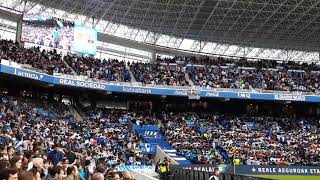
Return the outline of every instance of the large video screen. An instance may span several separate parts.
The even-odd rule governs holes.
[[[95,29],[83,26],[77,25],[71,22],[51,17],[47,18],[41,17],[23,18],[22,30],[21,41],[27,42],[49,47],[62,49],[70,51],[74,51],[79,52],[84,54],[88,54],[95,55],[96,53],[97,36],[97,32]]]
[[[94,55],[96,54],[97,40],[97,32],[95,29],[84,26],[76,25],[74,27],[74,35],[73,50],[79,52],[86,54],[90,54]]]

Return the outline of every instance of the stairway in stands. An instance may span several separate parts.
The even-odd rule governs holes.
[[[133,128],[136,133],[138,133],[141,138],[147,143],[154,143],[158,145],[162,150],[179,164],[183,165],[190,164],[192,163],[184,157],[176,155],[177,150],[171,147],[171,145],[167,142],[165,137],[161,132],[158,126],[152,125],[143,125],[145,126],[134,125]]]
[[[133,74],[133,73],[129,67],[128,66],[128,70],[131,78],[131,82],[137,82],[134,75]]]

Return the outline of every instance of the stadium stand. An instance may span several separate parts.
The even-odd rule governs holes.
[[[7,0],[0,3],[0,180],[156,180],[265,180],[270,177],[280,180],[287,179],[320,179],[320,70],[319,1],[298,0],[252,1],[190,0],[168,1],[97,0],[93,1]]]
[[[48,74],[59,73],[67,74],[71,74],[72,70],[65,66],[65,65],[61,59],[61,54],[57,54],[56,50],[48,51],[44,51],[46,50],[41,51],[40,48],[26,48],[22,47],[17,43],[12,42],[14,41],[2,40],[1,39],[0,44],[1,50],[0,59],[4,59],[9,60],[16,62],[20,64],[23,64],[31,66],[30,68],[35,68],[33,69],[41,70]]]
[[[114,167],[117,165],[137,165],[141,164],[148,165],[152,164],[151,160],[148,156],[144,156],[138,149],[139,145],[139,141],[138,137],[128,131],[127,127],[118,123],[118,116],[126,114],[124,112],[104,111],[93,110],[89,112],[83,112],[88,115],[83,122],[77,122],[73,120],[67,110],[69,106],[59,103],[32,100],[25,97],[18,97],[1,96],[1,118],[2,133],[1,138],[2,142],[1,147],[2,153],[9,153],[1,156],[3,161],[11,161],[11,159],[19,157],[16,161],[22,161],[22,165],[18,167],[11,167],[20,170],[29,170],[35,167],[35,172],[40,174],[41,178],[56,176],[50,172],[55,170],[54,169],[67,164],[77,165],[80,173],[84,178],[93,173],[91,168],[100,166],[107,167]],[[36,160],[50,165],[43,169],[37,167],[35,163]],[[108,177],[108,171],[103,172]],[[15,152],[21,156],[14,156]],[[3,164],[4,168],[10,165]]]
[[[320,156],[316,153],[318,148],[316,144],[319,142],[320,138],[316,130],[320,124],[314,118],[310,119],[306,119],[294,120],[288,117],[248,116],[219,115],[215,114],[180,113],[169,113],[166,117],[167,121],[165,121],[167,138],[174,148],[178,150],[177,154],[184,156],[188,159],[197,164],[201,163],[206,164],[227,163],[231,159],[240,159],[242,164],[259,165],[319,165],[320,161]],[[194,126],[187,125],[187,121],[193,121]]]
[[[185,69],[184,67],[180,67],[167,65],[156,64],[134,63],[130,65],[130,67],[137,81],[142,82],[145,84],[161,85],[182,86],[188,86],[188,81],[186,81],[185,76]]]
[[[64,57],[65,62],[67,62],[70,67],[78,74],[76,75],[82,75],[92,79],[101,79],[107,81],[114,81],[129,82],[131,79],[130,75],[128,71],[124,62],[119,62],[119,61],[115,59],[111,60],[104,60],[96,59],[89,57],[81,57],[73,55],[68,55]]]
[[[156,143],[174,160],[181,164],[222,164],[228,164],[239,158],[240,164],[251,165],[302,165],[317,166],[320,162],[318,145],[320,136],[315,130],[320,127],[320,122],[313,118],[297,118],[287,116],[247,115],[218,114],[189,112],[178,112],[164,113],[155,116],[153,112],[146,109],[142,111],[133,111],[114,109],[108,109],[90,108],[85,110],[80,114],[85,114],[84,120],[80,123],[73,121],[67,106],[60,103],[46,102],[32,102],[26,97],[18,98],[3,96],[1,106],[1,119],[4,126],[4,142],[15,145],[20,144],[15,148],[18,153],[23,153],[29,162],[36,163],[32,159],[42,158],[41,162],[46,156],[52,163],[55,169],[59,163],[65,163],[77,161],[85,164],[78,169],[89,167],[91,161],[86,161],[91,158],[97,166],[102,160],[104,165],[111,167],[125,165],[153,165],[152,157],[141,154],[138,147],[141,142]],[[125,117],[133,123],[135,131],[129,131],[129,125],[120,124],[119,119]],[[145,138],[145,131],[158,131],[159,136],[155,138]],[[156,130],[150,129],[140,132],[139,127],[152,127],[154,125],[162,127]],[[87,178],[88,172],[83,171],[83,177]],[[40,139],[45,139],[48,143],[42,143]],[[23,165],[28,170],[29,163]],[[21,133],[12,135],[12,131]],[[40,172],[40,176],[46,176]]]
[[[267,60],[249,61],[245,59],[239,59],[233,62],[229,59],[219,58],[215,59],[188,57],[177,57],[169,60],[169,58],[162,60],[158,57],[158,63],[133,63],[126,67],[126,64],[117,60],[103,60],[68,54],[62,59],[61,55],[54,51],[42,51],[38,48],[34,48],[26,49],[11,41],[1,40],[1,58],[11,60],[21,64],[27,64],[34,68],[42,70],[49,74],[55,73],[70,74],[74,71],[77,75],[81,75],[94,80],[114,81],[123,82],[130,82],[131,78],[128,68],[132,70],[135,79],[144,84],[172,86],[191,86],[186,78],[185,73],[188,73],[195,85],[206,88],[222,88],[245,89],[291,91],[313,92],[318,93],[319,89],[319,66],[313,63],[309,64],[305,63],[300,64],[291,62],[286,63]],[[68,68],[63,61],[65,61],[69,66]],[[175,62],[170,64],[166,62]]]

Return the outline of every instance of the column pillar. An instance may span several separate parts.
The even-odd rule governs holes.
[[[157,55],[156,50],[152,50],[151,55],[151,62],[150,60],[151,63],[155,63],[157,58]]]

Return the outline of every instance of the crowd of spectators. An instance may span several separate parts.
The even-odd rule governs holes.
[[[189,86],[189,82],[186,80],[185,75],[185,67],[174,66],[166,65],[162,65],[158,63],[154,64],[146,63],[132,63],[130,66],[132,72],[136,80],[145,84],[160,85],[182,86]]]
[[[86,111],[83,121],[79,122],[72,119],[66,105],[32,101],[25,98],[21,99],[15,97],[1,96],[0,101],[0,124],[2,128],[0,135],[1,160],[0,161],[0,177],[9,172],[12,176],[17,174],[19,179],[23,176],[29,176],[35,179],[57,179],[68,178],[69,174],[81,179],[98,178],[94,176],[100,175],[103,180],[103,178],[110,179],[117,177],[123,176],[123,179],[133,179],[129,172],[121,172],[116,168],[123,165],[151,165],[152,161],[149,156],[143,155],[139,149],[139,141],[138,136],[129,131],[129,127],[118,122],[118,118],[125,116],[133,117],[131,119],[141,119],[142,114],[134,114],[121,110],[112,110],[94,109],[90,111]]]
[[[220,88],[255,89],[269,90],[288,91],[316,92],[319,92],[320,88],[319,76],[319,72],[307,72],[300,70],[269,69],[262,69],[242,67],[234,65],[226,67],[217,66],[201,67],[188,67],[188,72],[195,85],[198,86],[210,88]]]
[[[157,62],[170,63],[175,63],[179,65],[186,65],[187,72],[195,85],[208,88],[220,88],[255,89],[269,90],[290,91],[319,92],[319,88],[320,82],[319,83],[320,66],[314,63],[298,62],[290,62],[267,60],[248,60],[244,58],[228,58],[218,57],[213,59],[206,56],[201,57],[182,57],[166,58],[162,59],[158,57]]]
[[[69,53],[62,58],[62,54],[57,52],[55,49],[48,51],[44,50],[40,50],[40,47],[25,48],[16,43],[12,41],[4,40],[0,40],[0,59],[10,60],[18,63],[32,66],[32,68],[44,71],[45,73],[50,74],[56,73],[72,75],[74,72],[78,75],[86,76],[88,78],[106,81],[112,81],[131,82],[131,77],[129,71],[126,67],[126,63],[115,59],[103,60],[98,59],[88,56],[80,56]],[[69,67],[64,63],[66,62],[69,66]]]
[[[279,67],[283,67],[284,69],[307,70],[316,71],[320,71],[320,66],[317,64],[313,62],[308,63],[306,62],[283,61],[270,60],[262,59],[250,59],[234,57],[233,58],[221,57],[214,57],[216,58],[205,56],[196,57],[192,56],[182,57],[178,56],[171,58],[161,58],[159,55],[157,58],[157,62],[160,63],[172,63],[179,64],[194,65],[199,66],[197,65],[216,66],[226,66],[231,64],[235,64],[239,66],[240,67],[255,67],[259,69],[266,68],[272,68],[274,69]]]
[[[65,62],[79,75],[87,76],[88,78],[109,81],[131,82],[131,77],[129,72],[124,61],[119,61],[115,59],[111,59],[107,60],[104,59],[102,60],[91,57],[78,56],[69,54],[68,55],[64,57]]]
[[[46,51],[39,48],[24,48],[11,41],[0,40],[0,58],[14,61],[20,64],[28,64],[34,68],[42,70],[49,74],[57,73],[66,74],[72,74],[74,73],[93,79],[105,81],[112,81],[131,82],[131,76],[128,68],[130,68],[136,80],[145,84],[158,85],[181,86],[191,86],[187,74],[193,82],[195,86],[199,86],[207,88],[225,88],[269,90],[292,91],[313,92],[318,93],[320,89],[320,68],[316,63],[282,62],[267,60],[248,60],[243,58],[235,59],[219,57],[215,59],[207,57],[178,57],[161,59],[159,56],[156,63],[137,63],[127,64],[123,61],[119,61],[115,59],[104,60],[98,59],[88,56],[82,56],[67,54],[62,60],[62,55],[57,53],[56,50]]]
[[[117,109],[115,108],[111,109],[95,108],[91,108],[87,110],[83,110],[86,114],[89,120],[94,121],[98,119],[106,119],[104,118],[110,119],[110,121],[114,123],[118,123],[120,118],[124,118],[129,120],[130,123],[136,124],[141,126],[144,125],[156,124],[158,123],[158,119],[154,117],[154,114],[146,109],[145,111],[131,111],[124,109]]]
[[[48,74],[59,73],[67,74],[71,74],[72,70],[69,68],[61,61],[62,55],[57,53],[55,49],[51,51],[40,50],[40,47],[25,48],[19,45],[19,44],[12,41],[2,40],[0,40],[0,59],[10,60],[14,62],[16,62],[20,64],[24,64],[32,66],[32,68],[39,69],[43,71]]]
[[[8,172],[20,175],[33,177],[37,179],[43,178],[60,179],[72,174],[82,179],[93,178],[98,171],[101,176],[106,178],[114,174],[121,175],[116,168],[122,165],[153,165],[153,160],[147,155],[143,155],[139,149],[140,138],[129,130],[127,123],[122,123],[121,119],[127,119],[134,124],[143,125],[157,124],[161,122],[163,131],[172,147],[177,149],[177,154],[185,157],[194,163],[203,164],[229,163],[237,159],[243,164],[266,165],[320,165],[320,136],[319,131],[320,121],[315,118],[311,119],[306,118],[257,116],[186,112],[174,112],[155,115],[148,111],[140,112],[132,112],[121,109],[112,109],[92,108],[83,110],[83,122],[74,121],[69,110],[68,106],[56,102],[36,101],[25,98],[1,96],[0,101],[0,124],[2,128],[0,136],[0,176]]]
[[[318,130],[320,126],[320,122],[315,119],[298,119],[285,117],[243,116],[209,114],[187,113],[167,113],[163,118],[166,135],[170,144],[178,150],[177,155],[183,155],[194,163],[210,164],[230,162],[237,159],[239,160],[241,164],[263,165],[320,165],[320,146],[319,148],[320,136]],[[186,122],[190,120],[196,122],[194,127]]]

